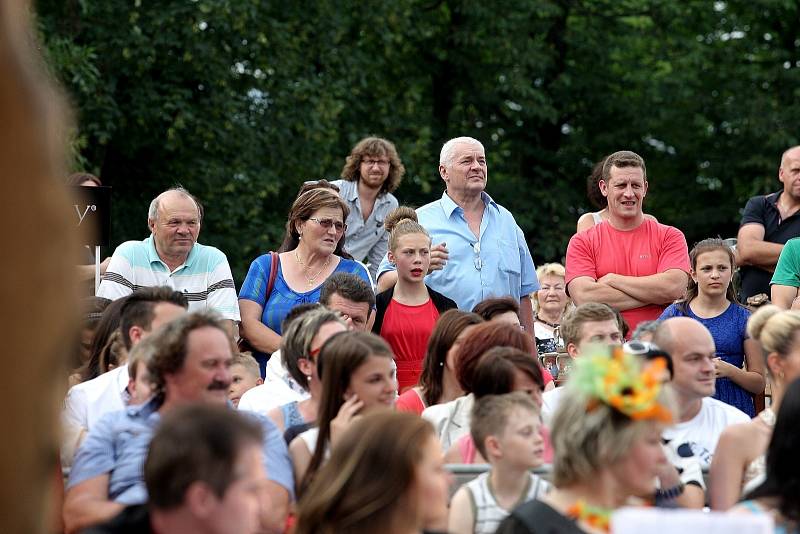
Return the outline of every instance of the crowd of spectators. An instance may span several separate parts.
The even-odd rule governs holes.
[[[667,508],[711,509],[769,517],[778,532],[800,532],[796,451],[800,392],[800,311],[797,213],[800,209],[800,147],[783,153],[778,174],[784,190],[748,201],[736,246],[720,239],[705,239],[689,250],[683,232],[643,212],[648,189],[646,162],[632,151],[618,151],[598,161],[587,184],[599,211],[582,216],[565,250],[565,262],[534,266],[527,240],[512,214],[487,194],[488,166],[483,144],[465,136],[446,141],[439,157],[442,197],[416,210],[400,205],[394,194],[406,170],[393,143],[372,136],[359,141],[347,157],[340,180],[304,182],[289,211],[281,246],[254,259],[244,280],[235,282],[224,251],[199,243],[204,207],[188,190],[177,186],[158,195],[146,211],[150,236],[121,244],[105,264],[97,295],[86,300],[64,406],[61,457],[67,488],[61,506],[65,533],[179,532],[460,533],[604,532],[610,530],[614,511],[629,505]],[[489,464],[484,471],[455,489],[448,469]],[[75,175],[70,183],[97,186],[91,175]],[[769,298],[771,273],[773,305],[752,311]]]

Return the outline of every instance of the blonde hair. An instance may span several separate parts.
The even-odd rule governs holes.
[[[611,466],[628,455],[631,446],[656,422],[649,420],[633,420],[605,403],[597,402],[591,410],[587,410],[587,405],[594,399],[578,390],[568,387],[554,416],[551,428],[551,441],[554,453],[553,462],[553,482],[558,488],[582,482],[589,482],[602,469]],[[658,396],[658,402],[668,407],[674,412],[672,399],[666,388],[662,388]]]
[[[258,363],[250,352],[238,352],[233,354],[233,357],[231,362],[231,366],[236,365],[241,365],[247,373],[256,378],[261,378],[260,368]]]
[[[540,415],[540,408],[526,393],[518,391],[500,395],[487,395],[475,400],[471,415],[470,426],[470,432],[476,448],[485,459],[490,460],[485,448],[485,440],[490,436],[499,436],[504,432],[509,423],[512,411],[516,408],[520,408],[530,412],[538,419]]]
[[[552,263],[546,263],[538,267],[536,271],[537,280],[541,281],[542,278],[546,276],[556,276],[565,279],[566,277],[565,267],[559,263],[554,262]],[[534,291],[531,295],[534,307],[534,313],[538,312],[540,308],[540,304],[538,298],[538,291]],[[564,312],[569,308],[569,300],[566,306]]]
[[[419,224],[416,212],[412,208],[405,206],[400,206],[388,214],[385,219],[384,225],[389,234],[388,247],[390,251],[394,251],[398,245],[399,238],[405,235],[414,234],[425,234],[430,241],[431,236],[423,226]]]
[[[784,358],[790,353],[797,342],[796,337],[796,332],[800,331],[800,312],[791,310],[784,310],[774,305],[767,305],[758,309],[750,318],[747,325],[747,332],[750,337],[758,341],[761,346],[766,365],[766,357],[773,352]],[[768,363],[767,371],[771,373]]]

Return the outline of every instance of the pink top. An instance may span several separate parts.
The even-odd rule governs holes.
[[[457,440],[457,444],[461,457],[461,463],[466,464],[474,464],[477,451],[470,432]],[[546,426],[541,426],[541,432],[544,443],[544,447],[543,462],[548,464],[553,462],[553,451],[549,431]]]
[[[415,388],[409,388],[396,399],[395,408],[397,411],[414,413],[421,415],[426,406]]]

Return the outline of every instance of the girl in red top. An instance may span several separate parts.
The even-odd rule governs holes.
[[[388,215],[384,223],[389,235],[388,260],[396,266],[398,278],[396,285],[376,296],[376,319],[372,330],[389,343],[395,356],[399,392],[416,385],[420,375],[429,337],[440,314],[449,309],[458,308],[454,301],[428,288],[424,282],[430,263],[431,236],[417,221],[416,213],[409,207],[399,207]]]

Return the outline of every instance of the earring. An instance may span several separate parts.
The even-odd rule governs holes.
[[[440,367],[443,367],[444,366],[444,362],[440,362]]]

